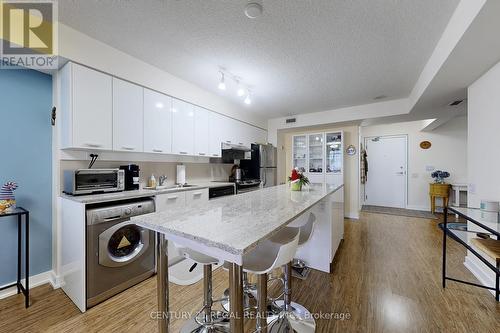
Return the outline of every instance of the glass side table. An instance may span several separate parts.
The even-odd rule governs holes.
[[[17,288],[17,294],[22,292],[25,297],[25,307],[28,308],[29,306],[29,211],[28,211],[21,207],[18,207],[11,211],[0,213],[0,218],[11,216],[17,216],[18,230],[18,244],[17,277],[17,281],[14,283],[0,288],[0,291],[8,288],[16,286]],[[25,282],[24,287],[21,281],[22,249],[21,242],[22,244],[21,234],[22,236],[22,218],[24,215],[25,229]]]

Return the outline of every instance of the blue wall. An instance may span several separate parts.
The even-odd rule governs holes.
[[[52,107],[52,76],[31,70],[21,69],[17,70],[0,70],[0,186],[9,181],[16,181],[20,187],[15,191],[17,206],[22,206],[30,211],[30,276],[50,270],[52,265],[52,176],[51,143],[52,139],[50,119],[50,111]],[[3,217],[0,220],[0,286],[16,280],[17,246],[17,225],[15,218]]]

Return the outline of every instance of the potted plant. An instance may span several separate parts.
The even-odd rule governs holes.
[[[438,171],[434,171],[431,175],[432,179],[433,177],[435,181],[435,183],[441,184],[443,184],[445,183],[444,179],[449,177],[450,175],[450,173],[446,171],[436,170]]]
[[[304,172],[298,169],[299,168],[294,168],[291,173],[291,176],[287,177],[291,185],[291,190],[294,191],[301,191],[303,185],[306,185],[310,183],[308,178],[302,173]]]

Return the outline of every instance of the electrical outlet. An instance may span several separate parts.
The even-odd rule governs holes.
[[[419,176],[419,174],[417,173],[412,173],[412,177],[413,179],[417,179]]]
[[[468,187],[468,192],[471,194],[476,194],[476,184],[469,184]]]
[[[427,172],[430,172],[435,171],[435,167],[433,166],[426,166],[425,168]]]

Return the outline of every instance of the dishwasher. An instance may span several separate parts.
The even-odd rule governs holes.
[[[86,303],[89,308],[150,277],[155,274],[155,232],[138,226],[130,221],[131,217],[155,212],[155,201],[151,198],[130,200],[89,205],[86,211]]]

